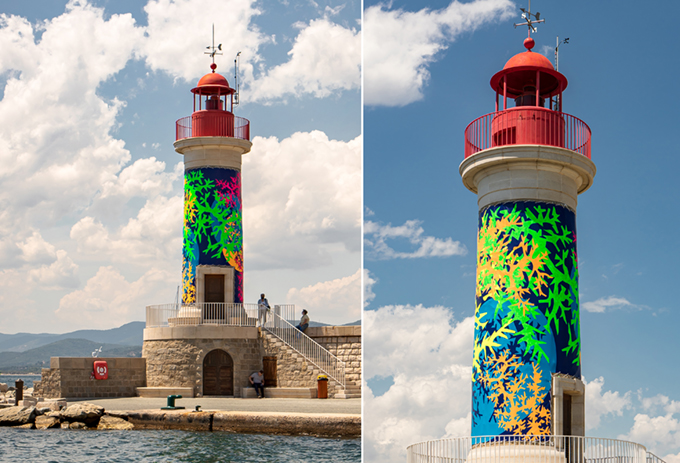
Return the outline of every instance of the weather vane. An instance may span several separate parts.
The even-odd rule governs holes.
[[[216,46],[215,48],[214,31],[214,23],[212,26],[212,45],[205,48],[212,50],[208,52],[204,52],[204,54],[207,54],[211,56],[213,64],[215,63],[215,55],[222,55],[222,53],[218,52],[218,50],[222,51],[222,44],[218,44],[217,48]]]
[[[542,23],[546,20],[540,19],[540,15],[539,11],[534,14],[531,13],[531,0],[529,0],[528,9],[520,8],[522,13],[521,17],[527,22],[522,23],[518,23],[514,24],[514,27],[526,25],[528,26],[528,33],[530,37],[531,32],[537,33],[537,30],[534,24]],[[532,21],[532,16],[535,18]]]

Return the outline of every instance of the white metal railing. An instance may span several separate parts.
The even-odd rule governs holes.
[[[579,463],[658,463],[662,460],[652,462],[648,460],[649,456],[645,447],[639,444],[620,440],[574,436],[538,436],[505,435],[501,436],[489,436],[454,438],[429,441],[413,444],[407,447],[407,463]]]
[[[295,325],[299,316],[296,312],[296,306],[293,304],[280,304],[272,307],[272,311],[279,315],[283,319],[294,325]]]
[[[243,326],[256,326],[257,316],[257,304],[213,303],[192,303],[188,304],[170,304],[152,305],[146,307],[146,328],[191,325],[201,325],[205,324],[214,325]]]
[[[327,375],[334,380],[344,389],[345,387],[345,363],[308,336],[299,330],[291,323],[276,313],[276,311],[268,312],[266,322],[262,324],[265,330],[275,336],[316,366]]]
[[[650,452],[647,452],[646,457],[646,462],[649,463],[665,463],[665,461],[654,454]]]

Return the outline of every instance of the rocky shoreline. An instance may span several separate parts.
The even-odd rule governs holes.
[[[46,429],[59,428],[63,429],[98,430],[170,429],[191,431],[274,434],[300,436],[359,438],[361,434],[361,416],[357,414],[319,413],[255,412],[231,411],[145,410],[107,411],[101,406],[84,402],[77,402],[69,405],[65,399],[46,399],[34,397],[32,387],[23,391],[23,399],[15,403],[16,392],[14,388],[0,382],[0,427],[11,427],[29,429]]]
[[[49,429],[53,428],[70,429],[89,429],[106,430],[110,429],[129,430],[135,428],[132,424],[122,418],[106,415],[104,408],[93,404],[83,403],[78,403],[66,406],[64,401],[56,401],[47,406],[38,408],[34,406],[11,406],[0,410],[0,426],[8,426],[26,429]]]
[[[106,412],[102,406],[86,403],[76,403],[54,410],[62,405],[54,401],[50,406],[38,408],[33,406],[11,406],[0,410],[0,426],[29,429],[49,429],[53,428],[91,430],[173,429],[190,431],[276,434],[300,436],[356,438],[361,436],[361,415],[331,414],[327,415],[311,414],[295,414],[276,412],[187,411],[183,410],[164,411],[159,410],[115,411]]]

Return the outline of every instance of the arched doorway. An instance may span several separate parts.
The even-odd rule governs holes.
[[[217,349],[208,353],[204,359],[203,364],[203,395],[233,396],[233,360],[227,352]]]

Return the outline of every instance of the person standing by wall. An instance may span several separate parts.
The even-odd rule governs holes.
[[[254,386],[256,393],[257,398],[264,398],[264,384],[265,380],[264,379],[263,370],[258,371],[260,372],[255,372],[251,374],[249,378],[250,382]]]
[[[267,316],[267,311],[271,310],[268,302],[263,292],[259,301],[258,302],[258,318],[259,326],[263,326],[266,322]]]

